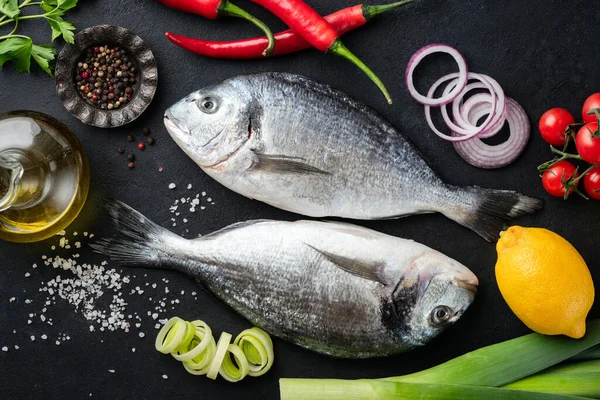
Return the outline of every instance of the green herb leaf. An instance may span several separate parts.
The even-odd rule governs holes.
[[[52,42],[58,37],[62,35],[63,39],[68,43],[74,43],[74,32],[75,28],[72,23],[66,21],[60,16],[54,16],[46,18],[52,30]]]
[[[62,17],[64,13],[65,12],[61,9],[49,4],[42,3],[40,7],[45,11],[46,11],[46,18],[51,17],[59,16]]]
[[[30,38],[25,39],[12,37],[0,42],[0,68],[7,61],[12,61],[15,69],[18,73],[26,72],[30,72],[30,62],[33,44]]]
[[[55,58],[56,49],[52,46],[48,45],[41,45],[43,46],[36,45],[32,45],[32,56],[39,66],[52,77],[53,74],[49,66],[50,62]]]
[[[47,12],[57,7],[65,11],[73,8],[77,6],[78,0],[44,0],[42,6]],[[51,9],[47,9],[43,6],[49,7]]]
[[[10,18],[11,19],[13,19],[20,14],[20,11],[18,7],[18,0],[0,0],[0,13],[4,14]]]

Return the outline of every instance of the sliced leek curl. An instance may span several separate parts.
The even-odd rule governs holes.
[[[234,344],[239,346],[245,355],[249,364],[249,376],[257,377],[263,375],[270,370],[274,361],[273,343],[269,335],[264,331],[259,328],[255,327],[243,331],[236,337]]]
[[[177,360],[182,362],[185,370],[194,375],[204,375],[213,380],[220,374],[226,381],[237,382],[248,376],[262,376],[272,367],[274,359],[273,344],[269,335],[264,331],[256,327],[245,330],[236,337],[235,342],[231,343],[232,335],[226,332],[222,333],[217,344],[210,328],[205,322],[198,320],[189,322],[177,317],[173,317],[160,329],[155,342],[155,346],[158,351],[164,354],[170,354]]]

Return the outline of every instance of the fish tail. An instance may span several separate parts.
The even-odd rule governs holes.
[[[526,196],[513,191],[488,189],[473,186],[463,188],[451,187],[453,205],[441,211],[444,215],[475,232],[489,242],[497,240],[500,232],[504,229],[509,221],[540,210],[544,204],[542,200]]]
[[[112,238],[99,240],[90,245],[96,252],[106,255],[112,260],[126,266],[141,266],[148,267],[169,266],[172,264],[165,262],[173,259],[169,251],[174,248],[174,244],[185,239],[161,227],[148,219],[140,213],[124,203],[119,201],[109,201],[107,209],[116,229],[116,233]]]

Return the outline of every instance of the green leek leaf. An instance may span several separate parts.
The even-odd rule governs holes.
[[[484,399],[489,400],[565,400],[586,399],[581,397],[498,388],[475,386],[443,384],[394,382],[379,380],[356,380],[352,381],[344,380],[318,379],[290,379],[282,378],[280,382],[280,388],[281,400],[310,400],[317,399],[340,400],[466,400]]]
[[[589,361],[573,363],[567,363],[547,370],[537,374],[503,386],[505,388],[520,390],[588,397],[589,398],[600,398],[600,360]]]
[[[399,377],[384,378],[391,381],[458,384],[496,387],[501,386],[536,373],[570,358],[600,343],[600,320],[588,321],[586,337],[579,339],[574,339],[564,336],[548,336],[535,333],[482,348],[451,360],[445,363],[423,371]]]

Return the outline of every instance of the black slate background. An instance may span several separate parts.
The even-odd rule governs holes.
[[[403,10],[375,19],[367,27],[346,36],[344,41],[386,81],[395,103],[389,107],[374,85],[343,60],[313,50],[274,59],[242,62],[206,59],[175,47],[162,36],[166,30],[198,37],[221,40],[254,36],[258,32],[250,24],[237,20],[212,21],[170,10],[150,0],[84,0],[68,17],[80,29],[101,23],[125,26],[142,37],[154,51],[159,65],[159,87],[154,102],[140,119],[122,129],[104,130],[85,126],[66,112],[55,94],[53,81],[35,66],[31,75],[14,73],[10,67],[0,71],[0,112],[16,109],[30,109],[49,113],[71,126],[86,148],[92,171],[91,195],[84,209],[69,231],[90,231],[99,236],[111,234],[101,199],[107,197],[123,200],[164,226],[171,227],[169,208],[175,198],[205,190],[217,204],[195,214],[187,225],[191,235],[205,234],[234,222],[258,218],[297,220],[298,216],[243,198],[212,181],[171,141],[162,125],[163,110],[193,90],[237,74],[261,71],[285,71],[307,75],[343,90],[374,107],[414,142],[438,173],[449,183],[511,189],[547,199],[544,211],[520,220],[518,224],[548,228],[566,237],[585,257],[596,281],[600,283],[600,262],[596,256],[600,204],[575,198],[566,202],[544,195],[535,167],[550,157],[549,150],[534,130],[529,146],[516,163],[496,171],[479,170],[463,162],[449,145],[428,131],[421,107],[409,97],[402,77],[409,57],[420,47],[436,41],[456,46],[466,57],[471,70],[488,74],[499,81],[507,93],[523,105],[534,127],[540,115],[549,107],[562,106],[578,115],[585,97],[600,90],[597,62],[600,12],[593,2],[564,0],[450,1],[419,0]],[[498,292],[493,272],[496,256],[494,245],[440,215],[426,215],[395,221],[360,223],[376,230],[422,242],[464,263],[478,275],[482,284],[475,303],[462,320],[425,348],[401,356],[369,360],[337,360],[318,355],[276,339],[276,364],[268,376],[232,384],[220,379],[215,382],[187,374],[179,363],[153,349],[154,324],[144,323],[145,338],[139,338],[136,328],[129,332],[89,332],[89,323],[61,299],[46,313],[55,323],[51,327],[36,318],[28,325],[28,313],[41,311],[40,282],[52,279],[58,271],[43,266],[32,271],[31,264],[40,262],[56,239],[36,244],[0,243],[0,346],[10,346],[10,352],[0,352],[0,396],[5,399],[48,398],[94,398],[113,399],[186,398],[235,399],[244,396],[260,399],[277,398],[279,377],[373,378],[407,373],[431,366],[477,348],[529,332],[510,311]],[[188,319],[202,318],[218,333],[225,330],[235,334],[250,325],[184,276],[174,272],[142,269],[124,271],[139,277],[122,291],[129,301],[128,312],[144,313],[151,309],[142,297],[126,295],[133,286],[168,278],[171,291],[198,291],[197,302],[186,295],[172,313]],[[149,126],[158,144],[138,156],[136,170],[127,170],[125,158],[116,152],[117,146],[135,147],[124,139],[129,133],[141,139],[141,129]],[[421,89],[454,66],[441,57],[427,63],[421,74]],[[349,0],[308,1],[324,15],[355,3]],[[274,17],[257,6],[242,0],[238,3],[268,22],[275,31],[284,26]],[[50,38],[46,23],[29,21],[21,26],[42,42]],[[86,248],[79,251],[83,262],[103,261]],[[60,332],[72,338],[58,346],[53,343]],[[598,301],[589,316],[600,317]],[[170,182],[178,183],[177,190],[167,190]],[[38,337],[45,332],[50,338],[44,342]],[[34,299],[34,304],[24,304],[26,298]],[[177,226],[174,231],[181,234],[184,228]],[[184,190],[190,182],[194,191]]]

